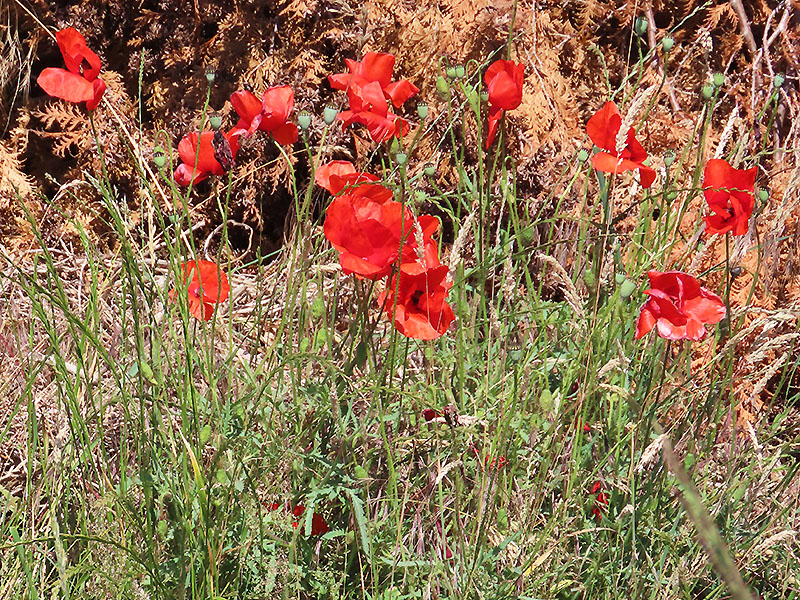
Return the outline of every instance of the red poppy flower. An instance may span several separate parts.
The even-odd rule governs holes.
[[[355,80],[350,81],[347,92],[351,110],[343,111],[337,115],[337,119],[341,120],[344,128],[353,123],[359,123],[366,126],[373,141],[380,143],[395,137],[406,136],[409,130],[409,125],[405,120],[394,114],[389,112],[380,83],[376,82],[363,83]]]
[[[349,73],[344,73],[329,75],[328,79],[333,89],[346,90],[355,82],[362,85],[372,82],[378,83],[384,97],[392,102],[395,107],[400,107],[407,100],[418,93],[419,89],[407,80],[400,80],[396,82],[391,82],[392,73],[395,61],[394,54],[368,52],[360,62],[345,58]]]
[[[504,468],[508,464],[508,460],[503,456],[501,455],[496,458],[491,458],[493,457],[487,455],[485,459],[486,464],[490,470],[493,469],[500,470]]]
[[[188,283],[188,294],[190,314],[198,319],[207,321],[211,319],[216,304],[223,302],[227,299],[230,289],[227,276],[216,263],[204,260],[188,261],[182,265],[184,276],[184,283]],[[170,300],[175,301],[176,289],[170,291]]]
[[[313,536],[319,536],[329,531],[329,526],[323,517],[317,513],[315,511],[312,516],[312,525],[310,535]],[[287,511],[292,513],[292,515],[297,519],[293,521],[292,525],[296,530],[300,524],[299,520],[303,515],[305,511],[305,507],[301,505],[297,505],[293,507],[287,502],[284,505]],[[270,505],[270,510],[278,510],[282,505],[276,502]]]
[[[745,235],[748,230],[748,222],[754,208],[754,199],[753,192],[757,171],[756,167],[749,169],[736,169],[724,160],[718,159],[710,159],[704,170],[703,192],[712,214],[705,216],[706,230],[709,234],[732,232],[734,236]]]
[[[373,174],[357,171],[352,163],[348,161],[336,160],[321,166],[315,171],[315,183],[333,195],[337,195],[346,188],[350,188],[348,194],[369,196],[375,202],[382,203],[393,198],[392,191],[376,183],[379,178]]]
[[[230,98],[234,109],[240,118],[232,133],[237,135],[242,133],[246,138],[257,130],[268,131],[279,144],[292,144],[298,140],[298,130],[296,125],[287,121],[294,105],[294,93],[290,86],[279,86],[269,88],[263,93],[261,101],[254,93],[245,90],[241,90],[233,93]]]
[[[326,237],[339,252],[340,263],[345,273],[353,273],[364,278],[375,279],[388,275],[392,267],[398,260],[402,238],[408,243],[409,233],[413,230],[414,220],[411,211],[401,203],[390,201],[376,201],[371,197],[370,190],[380,198],[379,185],[362,186],[368,190],[361,195],[357,195],[346,193],[336,197],[328,207],[323,230]]]
[[[395,327],[400,333],[410,338],[428,340],[439,338],[445,333],[455,317],[451,307],[445,301],[452,283],[448,281],[448,267],[444,265],[430,267],[421,273],[409,274],[400,269],[398,285],[397,280],[398,274],[394,275],[387,285],[387,289],[378,298],[380,304],[388,316],[393,319]]]
[[[497,60],[487,69],[484,78],[489,96],[489,106],[488,129],[486,149],[492,144],[495,138],[499,121],[506,110],[516,109],[521,104],[524,75],[524,64],[506,60]]]
[[[635,131],[633,127],[628,130],[625,145],[620,151],[617,147],[617,139],[622,123],[622,118],[615,104],[609,101],[588,120],[586,128],[587,133],[594,144],[603,150],[595,154],[592,159],[592,163],[595,169],[608,173],[619,173],[638,169],[642,187],[649,188],[655,180],[655,170],[642,164],[648,155],[635,137]]]
[[[438,410],[429,408],[422,411],[422,415],[426,422],[433,420],[434,418],[441,417],[442,413]]]
[[[186,135],[179,143],[178,150],[181,161],[174,173],[174,179],[178,184],[186,186],[205,180],[209,175],[222,175],[226,171],[216,158],[213,143],[215,131],[206,131],[201,134],[194,132]],[[230,145],[232,158],[235,159],[238,149],[238,135],[232,130],[224,135]],[[198,136],[200,141],[198,154]]]
[[[637,323],[635,336],[638,340],[656,327],[660,337],[672,340],[688,339],[693,340],[700,340],[706,335],[705,324],[716,324],[724,318],[726,310],[723,300],[716,294],[702,287],[694,277],[678,271],[660,272],[651,270],[648,275],[652,289],[645,292],[650,298],[643,306]]]
[[[87,47],[85,39],[78,31],[70,27],[56,33],[56,40],[65,62],[67,69],[49,67],[44,69],[37,79],[37,83],[48,95],[66,100],[75,103],[86,102],[87,110],[93,110],[98,106],[106,87],[105,82],[98,77],[101,65],[98,55]]]

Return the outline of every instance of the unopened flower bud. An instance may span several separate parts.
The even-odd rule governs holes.
[[[436,88],[438,93],[443,101],[448,101],[450,98],[450,86],[447,80],[442,75],[438,75],[436,82]]]
[[[674,44],[674,40],[672,37],[666,36],[668,37],[663,38],[661,44],[662,42],[662,48],[664,52],[668,52],[673,48]]]
[[[676,159],[676,155],[675,151],[670,149],[665,152],[663,159],[665,166],[670,167],[674,163]]]
[[[637,287],[635,283],[631,280],[626,278],[620,286],[620,294],[621,298],[626,299],[632,296],[635,291]]]
[[[589,157],[589,152],[585,149],[581,149],[578,153],[577,158],[580,163],[584,163]]]
[[[634,22],[634,32],[640,37],[644,36],[647,30],[648,24],[647,20],[643,17],[637,17]]]
[[[212,129],[216,131],[220,129],[222,122],[222,117],[219,115],[214,115],[210,117],[209,122]]]
[[[424,168],[424,173],[427,177],[431,177],[435,174],[436,170],[436,166],[432,163],[427,163]]]
[[[159,146],[155,146],[154,151],[153,159],[156,166],[160,169],[164,168],[166,164],[166,157],[163,149]]]
[[[209,85],[213,84],[215,80],[215,72],[213,68],[208,68],[205,72],[205,76],[207,81]]]
[[[323,111],[323,117],[325,124],[329,125],[337,118],[338,110],[334,107],[330,106],[326,106]]]
[[[676,199],[677,197],[677,191],[673,190],[672,190],[668,192],[665,196],[668,201],[672,201]]]
[[[723,86],[725,81],[724,73],[717,72],[713,74],[712,80],[713,86],[718,88]]]
[[[407,156],[405,152],[397,152],[395,155],[395,161],[396,161],[398,165],[403,166],[406,164],[407,160]]]
[[[429,112],[429,108],[427,104],[421,102],[417,104],[417,115],[421,120],[425,120],[427,117]]]
[[[785,77],[783,73],[778,73],[774,76],[773,80],[773,84],[775,88],[780,88],[784,85]]]
[[[465,67],[460,64],[455,66],[455,77],[459,79],[463,78],[465,75]]]
[[[311,123],[311,115],[306,111],[301,111],[298,116],[298,124],[301,130],[307,130]]]
[[[708,100],[711,99],[714,93],[714,87],[711,85],[704,85],[701,91],[704,99]]]

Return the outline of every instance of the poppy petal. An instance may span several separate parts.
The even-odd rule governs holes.
[[[48,95],[75,103],[92,101],[94,97],[94,88],[93,84],[82,76],[63,69],[50,67],[43,70],[37,79],[37,83]]]

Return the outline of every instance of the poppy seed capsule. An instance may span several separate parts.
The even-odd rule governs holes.
[[[427,163],[424,168],[424,173],[426,176],[431,177],[435,174],[436,170],[436,166],[432,163]]]
[[[588,160],[589,156],[589,152],[585,149],[581,149],[578,154],[577,158],[580,163],[584,163]]]
[[[703,86],[703,87],[701,91],[704,98],[704,99],[708,100],[711,99],[714,93],[714,88],[711,84]]]
[[[620,297],[624,299],[630,298],[636,290],[636,285],[633,281],[629,279],[625,279],[620,286]]]
[[[643,17],[637,17],[634,22],[634,32],[640,37],[644,36],[647,30],[648,24],[647,20]]]
[[[311,116],[308,112],[304,111],[298,115],[298,124],[301,130],[307,130],[311,123]]]
[[[760,188],[758,191],[758,196],[762,203],[764,203],[768,200],[769,196],[769,194],[768,190],[764,188]]]
[[[676,153],[672,150],[667,150],[664,155],[663,159],[665,166],[669,167],[675,162],[676,158]]]
[[[481,91],[480,96],[480,100],[484,103],[488,102],[489,100],[489,94],[488,90],[483,90]]]
[[[420,119],[424,120],[427,118],[429,111],[428,105],[425,103],[417,103],[417,114]]]
[[[780,88],[784,85],[785,77],[783,73],[778,73],[774,76],[773,80],[773,84],[775,88]]]
[[[397,152],[395,155],[395,159],[398,165],[403,166],[406,164],[407,160],[407,156],[405,152]]]
[[[219,115],[213,115],[212,117],[211,115],[209,122],[212,129],[216,131],[220,129],[222,122],[222,117]]]
[[[459,79],[463,78],[465,75],[465,68],[464,66],[459,64],[455,66],[455,77]]]
[[[725,79],[723,73],[719,72],[713,74],[712,81],[713,85],[718,88],[723,86],[724,85]]]
[[[164,151],[160,146],[155,146],[153,151],[154,155],[154,163],[156,164],[157,168],[162,169],[166,164],[166,159]]]
[[[673,38],[668,36],[662,39],[662,47],[665,52],[668,52],[673,48],[674,44],[674,40]]]
[[[215,71],[210,68],[206,70],[205,75],[207,81],[209,85],[213,84],[215,80]]]
[[[337,118],[338,110],[334,107],[330,106],[326,106],[323,111],[323,117],[325,124],[330,125]]]
[[[456,77],[456,67],[454,66],[448,66],[445,71],[446,76],[450,79],[455,79]]]
[[[736,279],[737,278],[741,275],[742,271],[742,267],[741,266],[737,266],[730,269],[730,275],[732,279]]]

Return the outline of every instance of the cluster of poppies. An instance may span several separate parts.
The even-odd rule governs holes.
[[[636,339],[641,338],[655,328],[661,337],[672,340],[686,339],[699,340],[706,336],[705,325],[719,323],[726,315],[726,305],[718,295],[701,286],[695,277],[679,271],[650,271],[648,275],[651,288],[645,291],[649,298],[642,308],[636,327]],[[704,167],[703,191],[710,213],[704,217],[707,233],[739,236],[747,233],[754,206],[754,188],[757,168],[736,169],[723,159],[710,159]],[[654,183],[656,172],[646,164],[648,154],[637,140],[634,127],[620,135],[622,119],[616,105],[609,101],[587,121],[587,133],[599,151],[593,155],[592,164],[599,172],[614,173],[638,170],[642,187],[648,188]]]
[[[415,216],[407,206],[394,200],[392,191],[379,183],[376,175],[357,171],[352,163],[345,161],[332,161],[316,169],[315,182],[334,196],[326,212],[324,235],[338,252],[342,271],[364,279],[385,281],[385,289],[378,297],[379,306],[392,318],[397,331],[408,337],[427,340],[441,337],[454,319],[454,312],[445,300],[451,286],[448,267],[440,262],[438,245],[433,236],[438,231],[439,221],[430,215]]]

